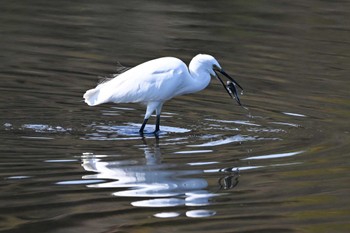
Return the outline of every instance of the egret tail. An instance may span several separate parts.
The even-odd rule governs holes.
[[[86,103],[90,106],[94,106],[100,104],[102,104],[98,101],[99,93],[100,95],[100,90],[96,88],[92,89],[91,89],[87,91],[86,92],[83,96],[85,103]]]

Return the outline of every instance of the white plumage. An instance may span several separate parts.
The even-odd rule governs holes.
[[[205,88],[210,83],[210,75],[216,76],[221,80],[214,70],[223,72],[219,64],[213,56],[200,54],[192,59],[188,69],[184,62],[176,58],[170,57],[164,57],[148,61],[128,70],[112,79],[99,85],[93,89],[87,90],[83,97],[88,105],[93,106],[109,102],[118,103],[145,103],[147,107],[145,118],[139,133],[142,133],[148,119],[155,110],[157,117],[156,132],[159,132],[159,125],[161,109],[164,102],[176,96],[199,91]]]

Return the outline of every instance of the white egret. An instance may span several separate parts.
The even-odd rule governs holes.
[[[90,106],[93,106],[109,102],[116,103],[143,103],[147,105],[147,108],[142,125],[139,131],[142,134],[149,118],[155,110],[156,112],[156,121],[155,134],[160,130],[160,115],[164,102],[176,96],[200,91],[209,85],[211,76],[217,77],[229,95],[241,105],[237,92],[236,85],[243,90],[241,86],[222,69],[218,62],[213,56],[202,54],[197,54],[191,61],[188,68],[184,62],[174,57],[164,57],[148,61],[126,71],[110,80],[100,84],[96,87],[87,91],[84,95],[85,102]],[[229,79],[226,86],[217,73],[218,71]]]

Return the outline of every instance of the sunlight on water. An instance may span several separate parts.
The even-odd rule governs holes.
[[[48,132],[53,133],[64,132],[68,132],[72,130],[71,128],[64,128],[60,126],[53,126],[41,124],[25,124],[21,126],[23,127],[21,128],[26,129],[30,129],[35,131],[36,132]]]
[[[287,112],[283,112],[283,114],[291,116],[300,117],[307,117],[307,116],[302,114],[296,113]]]
[[[283,153],[277,154],[265,155],[255,156],[242,159],[244,160],[255,160],[266,159],[281,158],[297,155],[305,152],[303,151],[299,151],[295,152]]]
[[[216,146],[223,145],[235,142],[236,143],[240,143],[246,141],[258,140],[254,137],[250,136],[238,135],[237,135],[223,139],[215,140],[208,142],[196,145],[187,145],[190,147],[206,147],[210,146],[211,147]]]
[[[286,122],[269,122],[273,124],[288,126],[293,127],[300,127],[300,125]]]
[[[79,160],[73,159],[68,159],[62,160],[64,159],[60,159],[54,160],[56,159],[49,159],[51,160],[46,160],[43,162],[54,163],[67,163],[76,162]]]
[[[209,217],[215,215],[216,213],[215,211],[207,210],[193,210],[191,211],[187,211],[186,214],[187,217],[196,218],[205,217]]]
[[[70,180],[68,181],[62,181],[55,183],[58,185],[75,185],[92,184],[104,182],[104,180]]]
[[[23,136],[20,138],[27,139],[42,140],[52,140],[55,138],[51,137],[37,136],[38,137],[32,136]]]
[[[27,179],[32,177],[23,175],[21,176],[12,176],[6,178],[8,179]]]
[[[178,151],[173,153],[178,154],[194,154],[201,153],[199,154],[204,153],[209,153],[214,151],[212,150],[191,150],[189,151]]]
[[[161,218],[172,218],[180,216],[180,213],[174,212],[163,212],[159,213],[153,215],[156,217]]]
[[[226,120],[210,119],[204,119],[208,121],[212,121],[222,123],[231,123],[241,125],[256,126],[262,126],[260,125],[255,123],[249,122],[251,121],[247,121],[231,120]]]
[[[187,133],[191,131],[190,129],[183,128],[177,127],[163,126],[162,124],[161,129],[161,133]],[[153,132],[154,130],[154,126],[149,126],[145,128],[146,130],[146,132]],[[129,123],[130,126],[137,127],[138,130],[141,126],[141,124],[139,124]]]

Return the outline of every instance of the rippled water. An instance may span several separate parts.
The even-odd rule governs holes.
[[[0,108],[0,149],[1,155],[0,232],[270,232],[350,232],[349,183],[349,121],[350,113],[349,84],[350,4],[346,1],[219,1],[133,2],[98,1],[47,1],[37,0],[29,1],[3,1],[0,19]],[[176,98],[165,103],[160,138],[147,133],[144,139],[137,133],[144,113],[144,106],[123,104],[119,105],[108,104],[92,108],[82,103],[82,94],[97,83],[99,78],[115,72],[116,61],[130,67],[160,56],[176,56],[188,63],[193,56],[200,52],[214,55],[222,65],[246,90],[241,100],[248,110],[240,107],[230,99],[215,79],[205,91]],[[153,118],[145,130],[150,132],[154,129]]]

